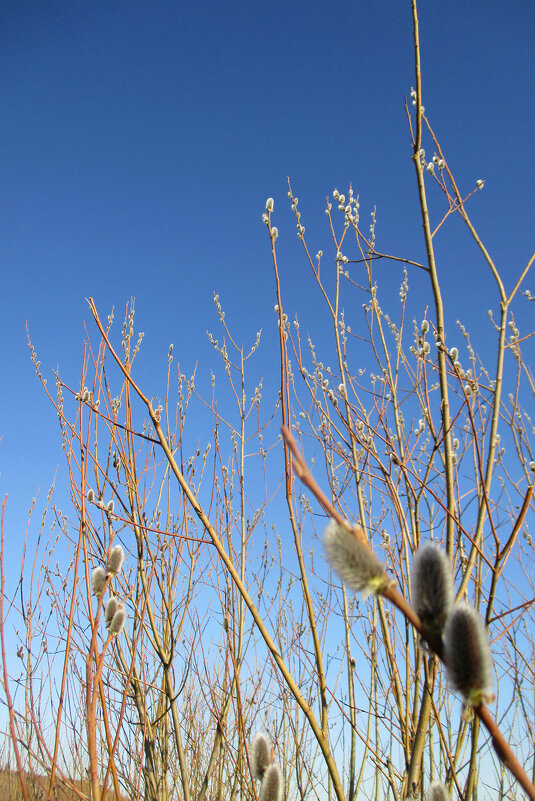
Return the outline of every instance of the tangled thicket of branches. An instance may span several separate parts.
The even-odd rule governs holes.
[[[20,780],[11,798],[125,798],[158,801],[255,798],[294,799],[421,798],[465,798],[535,798],[535,681],[533,543],[527,527],[533,514],[534,425],[525,408],[535,393],[534,377],[523,357],[523,345],[533,332],[520,336],[513,313],[533,258],[508,289],[472,223],[461,192],[422,107],[416,6],[413,2],[416,81],[406,107],[427,257],[425,263],[379,251],[374,231],[361,232],[357,197],[336,192],[327,204],[332,256],[310,255],[296,196],[288,192],[310,277],[325,301],[325,334],[321,345],[303,337],[297,317],[290,323],[278,268],[274,201],[268,200],[264,217],[272,250],[280,347],[280,386],[272,391],[249,377],[262,353],[260,335],[248,351],[237,345],[217,295],[215,300],[223,335],[211,339],[222,369],[212,373],[212,395],[204,398],[175,364],[170,347],[165,396],[157,403],[138,385],[134,365],[143,338],[134,331],[134,303],[129,304],[120,336],[90,301],[99,339],[85,344],[80,383],[74,386],[56,376],[57,395],[51,395],[32,347],[35,368],[57,412],[70,480],[71,512],[62,514],[49,493],[32,562],[27,547],[16,592],[8,594],[3,559],[0,610],[4,693],[10,714],[2,781],[9,783],[16,768]],[[500,304],[492,365],[482,363],[467,328],[447,333],[434,247],[435,233],[455,214],[465,223],[483,257]],[[461,665],[451,681],[472,705],[461,704],[443,670],[443,620],[434,629],[433,604],[442,597],[443,568],[453,579],[452,602],[468,602],[488,627],[475,635],[476,645],[488,635],[493,662],[479,694],[469,695]],[[364,560],[375,554],[372,595],[366,600],[345,590],[317,546],[330,517],[345,535],[358,537]],[[427,284],[433,310],[420,321],[406,316],[409,278]],[[374,275],[375,263],[387,260],[400,272],[400,299],[383,298]],[[14,617],[19,640],[20,671],[8,667],[4,633]],[[429,540],[440,546],[438,573],[421,550],[419,573],[411,577],[414,555]],[[444,194],[443,217],[431,223],[426,196],[430,183]],[[351,562],[339,571],[351,586]],[[497,700],[490,702],[489,677]]]

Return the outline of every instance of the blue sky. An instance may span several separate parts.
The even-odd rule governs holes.
[[[213,359],[204,331],[217,328],[212,296],[217,291],[239,340],[251,341],[260,327],[275,344],[273,309],[275,294],[267,233],[260,220],[267,195],[275,198],[281,276],[290,311],[314,310],[318,292],[306,278],[287,198],[287,175],[298,197],[313,251],[329,243],[323,202],[336,186],[345,192],[350,181],[361,197],[362,218],[376,205],[378,246],[388,251],[423,259],[410,142],[402,101],[413,83],[410,2],[198,2],[92,2],[4,3],[1,13],[0,75],[3,111],[1,120],[3,205],[0,217],[2,382],[0,464],[1,494],[9,493],[8,516],[11,533],[23,526],[30,500],[39,488],[46,492],[57,464],[62,462],[56,419],[37,382],[27,351],[26,320],[45,373],[58,366],[66,382],[77,385],[86,322],[94,333],[84,297],[93,295],[104,317],[114,305],[119,319],[130,296],[136,296],[137,326],[146,332],[139,373],[147,391],[162,380],[169,342],[188,373],[198,361],[206,379]],[[479,177],[487,182],[470,205],[474,220],[510,285],[532,252],[535,212],[533,143],[535,10],[530,2],[430,1],[420,4],[424,104],[462,189],[468,191]],[[436,243],[449,319],[468,313],[477,330],[497,296],[484,287],[485,267],[459,224]],[[274,381],[276,354],[267,348],[263,374]],[[519,317],[528,321],[533,305],[519,304]]]

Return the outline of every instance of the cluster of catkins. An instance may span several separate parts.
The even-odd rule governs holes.
[[[454,689],[462,694],[467,705],[476,707],[482,703],[493,700],[492,683],[492,663],[486,630],[480,615],[467,603],[453,604],[453,578],[449,559],[438,545],[429,542],[419,548],[414,558],[411,578],[413,606],[420,618],[424,632],[432,641],[443,638],[443,653],[450,683]],[[353,533],[332,519],[325,532],[323,542],[327,559],[344,583],[354,590],[362,593],[364,597],[372,593],[382,594],[392,582],[383,565],[368,546]]]
[[[100,565],[93,570],[91,581],[93,594],[99,599],[105,590],[109,577],[116,575],[121,571],[124,560],[124,552],[121,545],[118,544],[111,548],[108,559],[107,572]],[[108,600],[105,606],[104,616],[107,629],[111,635],[116,635],[120,634],[124,627],[126,619],[126,612],[123,606],[118,603],[116,597],[112,596]]]
[[[442,642],[444,659],[449,681],[453,689],[461,693],[468,707],[474,707],[493,700],[492,663],[487,633],[481,615],[467,603],[453,603],[453,577],[449,559],[440,547],[434,543],[428,542],[419,548],[415,555],[411,577],[413,606],[421,621],[423,631],[431,642]],[[324,534],[323,543],[327,560],[345,584],[365,597],[371,593],[382,594],[392,583],[384,566],[364,541],[358,539],[357,535],[332,519]],[[428,794],[428,801],[441,801],[450,797],[442,785],[435,784],[431,787]]]
[[[283,795],[283,777],[280,767],[274,763],[274,753],[266,735],[262,733],[258,733],[253,740],[250,753],[251,763],[251,768],[253,777],[261,782],[259,797],[259,801],[282,801]]]
[[[453,579],[449,559],[439,546],[433,543],[425,543],[415,554],[411,579],[412,587],[413,605],[421,620],[424,632],[431,637],[443,637],[444,660],[452,687],[463,695],[467,705],[475,707],[493,700],[492,662],[486,629],[482,619],[476,610],[467,603],[453,604]]]

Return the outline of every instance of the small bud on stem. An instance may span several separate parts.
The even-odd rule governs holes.
[[[98,598],[102,595],[104,588],[106,580],[106,574],[104,570],[100,565],[93,570],[91,581],[92,589],[94,595]]]
[[[364,598],[371,594],[381,594],[392,583],[383,565],[368,546],[357,539],[356,535],[339,524],[333,518],[324,533],[323,542],[325,552],[328,562],[345,584],[355,591],[360,592]]]
[[[492,662],[486,629],[480,615],[468,604],[464,603],[454,607],[447,618],[444,634],[444,658],[450,682],[453,688],[463,694],[467,705],[475,707],[494,699],[492,688]]]
[[[273,764],[268,767],[263,778],[259,796],[259,801],[282,801],[283,789],[283,780],[282,773],[278,765]]]
[[[438,545],[428,542],[419,548],[414,558],[412,573],[412,595],[414,608],[421,620],[424,630],[428,633],[435,636],[441,635],[443,629],[452,604],[453,594],[453,581],[450,563],[447,556]]]
[[[115,597],[111,597],[108,601],[105,608],[105,620],[107,628],[109,629],[114,616],[118,609],[118,603]]]
[[[451,797],[448,791],[444,785],[435,781],[430,787],[427,793],[426,797],[426,801],[451,801]]]
[[[121,570],[124,560],[124,552],[122,546],[119,544],[114,546],[111,550],[109,555],[108,566],[108,572],[110,575],[114,575],[118,574]]]
[[[266,735],[262,733],[258,733],[253,740],[251,748],[251,766],[253,775],[255,779],[262,780],[267,769],[271,763],[271,748]]]
[[[115,635],[120,634],[124,627],[126,619],[126,612],[124,607],[120,607],[115,613],[110,623],[109,628],[110,634]]]

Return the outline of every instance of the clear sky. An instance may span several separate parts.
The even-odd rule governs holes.
[[[140,368],[146,391],[165,371],[168,344],[174,342],[176,358],[189,373],[198,361],[206,376],[213,357],[204,332],[217,326],[211,297],[218,292],[238,338],[250,342],[261,327],[275,343],[274,286],[267,233],[260,220],[266,197],[274,196],[283,289],[292,311],[313,307],[318,291],[307,281],[286,194],[289,175],[315,249],[329,241],[323,202],[335,187],[346,192],[350,181],[361,197],[362,217],[377,205],[377,242],[384,250],[423,259],[410,144],[403,103],[413,83],[410,0],[314,2],[180,2],[168,0],[94,0],[90,3],[21,0],[3,4],[0,14],[1,150],[2,211],[0,215],[1,313],[0,488],[9,495],[10,537],[15,535],[38,488],[45,492],[62,457],[55,415],[37,383],[26,346],[26,320],[45,373],[58,366],[66,382],[77,385],[86,321],[94,333],[84,297],[93,295],[104,317],[114,305],[119,319],[130,296],[136,296],[137,326],[146,332]],[[535,114],[535,9],[531,1],[428,0],[420,4],[424,104],[461,186],[467,192],[480,177],[487,182],[470,207],[475,221],[510,285],[531,254],[535,219],[533,137]],[[483,290],[484,265],[458,225],[455,239],[436,240],[448,312],[452,320],[466,312],[478,323],[497,299]],[[527,320],[535,305],[524,302],[518,313]]]

